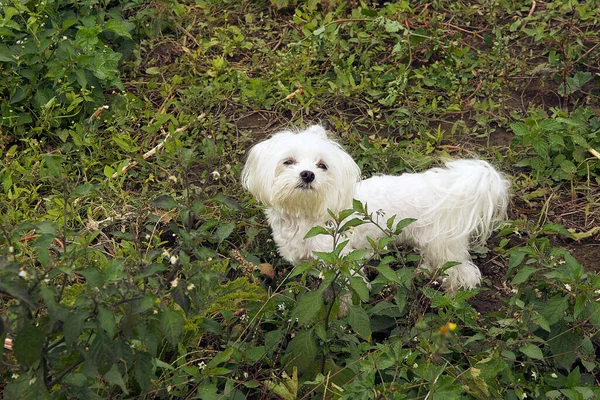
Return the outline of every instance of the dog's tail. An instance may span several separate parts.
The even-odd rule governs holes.
[[[454,160],[446,163],[444,173],[437,174],[437,188],[444,193],[437,198],[441,200],[440,208],[447,209],[442,213],[436,213],[436,218],[442,219],[431,223],[446,228],[446,232],[452,236],[461,236],[468,235],[471,242],[483,245],[490,236],[492,231],[498,224],[506,219],[509,200],[509,181],[488,163],[481,160]]]

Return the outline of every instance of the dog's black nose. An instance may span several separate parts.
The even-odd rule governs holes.
[[[306,183],[310,183],[315,179],[315,175],[313,172],[306,170],[304,172],[303,170],[300,174],[301,179]]]

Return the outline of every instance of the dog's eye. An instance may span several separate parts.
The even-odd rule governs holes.
[[[282,163],[285,165],[291,165],[293,164],[293,160],[289,159],[285,161]]]
[[[326,164],[321,162],[322,163],[318,163],[317,167],[321,169],[326,170],[328,169]]]

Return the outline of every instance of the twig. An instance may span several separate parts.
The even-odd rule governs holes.
[[[103,111],[108,109],[110,107],[106,105],[99,107],[90,117],[88,121],[88,123],[90,123],[98,117]]]
[[[481,89],[483,81],[481,80],[479,80],[479,81],[476,88],[475,89],[465,100],[465,102],[469,102],[477,92]]]
[[[442,23],[442,25],[447,26],[465,33],[471,34],[483,40],[484,40],[483,36],[482,36],[477,32],[470,31],[459,27],[449,23]]]
[[[63,371],[54,379],[46,384],[46,388],[50,389],[51,388],[56,384],[59,382],[67,375],[71,372],[85,360],[83,356],[80,356],[78,360],[77,360]]]
[[[143,159],[145,160],[155,155],[157,151],[161,150],[164,146],[166,141],[171,137],[171,133],[167,133],[163,141],[150,150],[143,154]],[[122,168],[120,172],[114,172],[111,178],[116,178],[119,174],[123,174],[132,168],[138,165],[138,161],[134,160],[131,161]],[[178,133],[184,131],[188,129],[189,125],[185,125],[176,129],[173,133]],[[197,118],[199,119],[204,118],[205,114],[203,113]]]
[[[536,6],[537,4],[535,0],[532,0],[532,4],[529,12],[526,18],[523,22],[520,28],[521,29],[523,29],[527,24],[527,18],[530,18],[533,14],[536,8]]]
[[[274,104],[277,105],[282,102],[286,100],[288,100],[294,98],[295,96],[303,93],[303,88],[299,88],[285,97],[284,99],[281,99]]]
[[[588,150],[592,155],[598,159],[600,159],[600,152],[599,152],[596,150],[590,147],[589,149],[588,147]]]

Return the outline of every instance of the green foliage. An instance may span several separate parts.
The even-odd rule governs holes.
[[[569,114],[556,110],[553,116],[549,117],[541,110],[536,110],[522,122],[516,122],[510,125],[515,135],[512,144],[512,149],[522,149],[521,159],[515,165],[530,168],[535,179],[541,181],[548,179],[554,182],[588,179],[592,179],[600,184],[600,160],[592,155],[589,149],[595,149],[600,148],[600,120],[590,108],[580,108]]]

